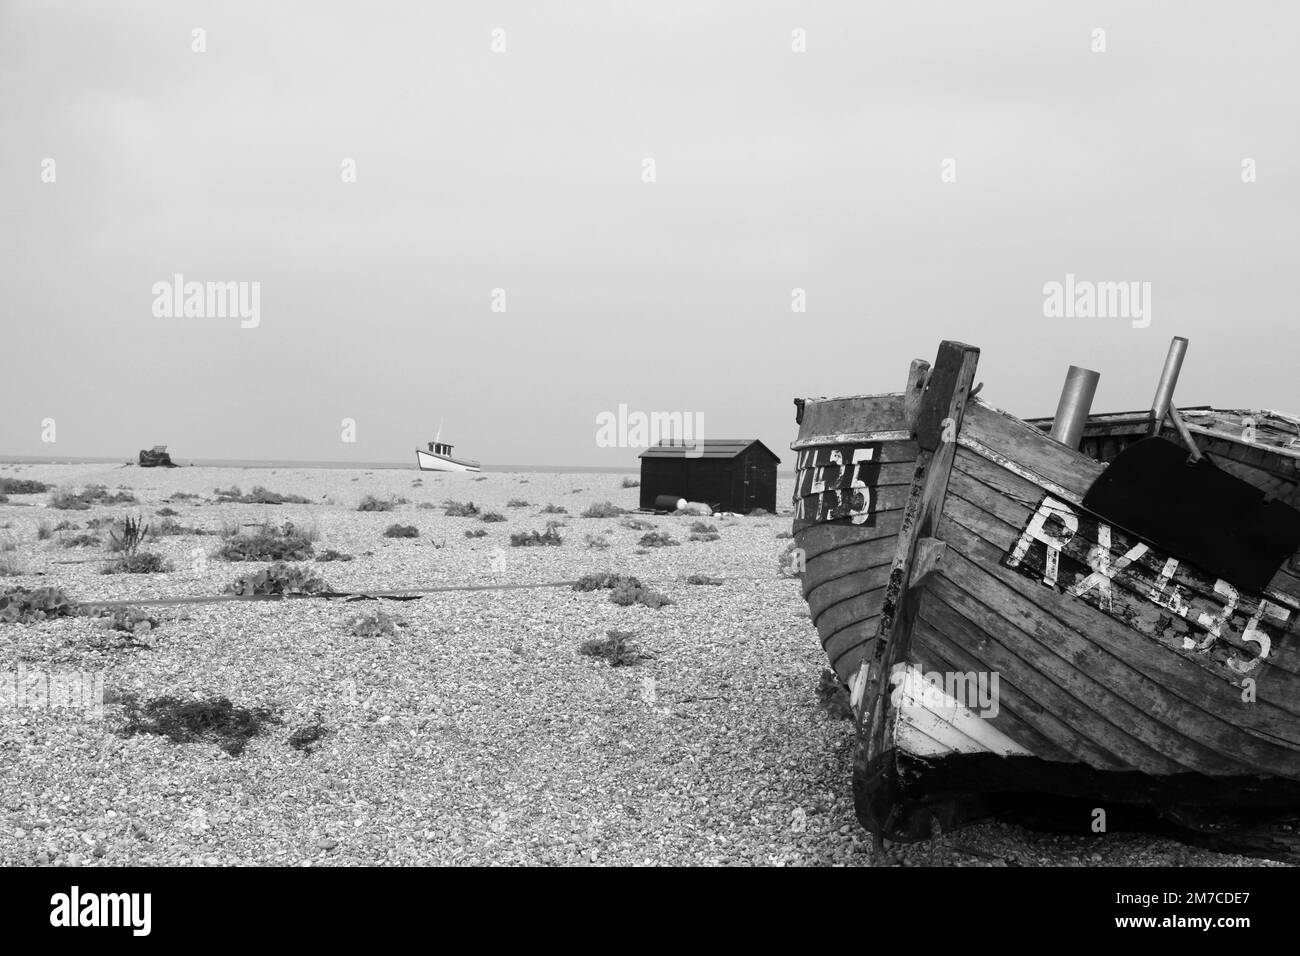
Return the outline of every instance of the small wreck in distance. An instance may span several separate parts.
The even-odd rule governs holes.
[[[140,450],[138,458],[139,467],[177,467],[168,453],[166,445],[155,445],[151,450]]]

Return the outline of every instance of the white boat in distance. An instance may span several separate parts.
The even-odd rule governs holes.
[[[479,461],[457,458],[452,456],[452,445],[436,440],[428,443],[428,451],[416,449],[418,467],[422,470],[448,472],[478,472],[481,470]]]

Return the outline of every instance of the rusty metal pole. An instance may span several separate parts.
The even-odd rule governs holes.
[[[1073,449],[1078,449],[1091,408],[1100,375],[1097,371],[1071,365],[1068,371],[1049,436]]]
[[[1188,338],[1177,336],[1172,339],[1152,405],[1153,420],[1150,435],[1158,435],[1168,414],[1188,344]]]

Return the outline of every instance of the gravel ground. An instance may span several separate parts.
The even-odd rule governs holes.
[[[289,520],[320,533],[316,547],[353,553],[357,560],[313,565],[337,590],[568,580],[605,569],[634,575],[674,599],[664,609],[613,606],[606,591],[576,593],[567,588],[443,593],[382,607],[402,624],[389,636],[353,637],[346,622],[377,604],[318,601],[207,604],[152,609],[161,622],[132,648],[93,619],[73,618],[29,625],[0,625],[0,671],[104,672],[104,716],[0,705],[0,865],[670,864],[870,865],[869,839],[853,817],[850,790],[851,724],[826,717],[814,693],[824,662],[796,583],[777,572],[789,516],[717,519],[720,541],[687,542],[693,518],[648,517],[682,545],[640,550],[641,531],[577,515],[595,500],[635,507],[637,493],[611,474],[434,475],[395,470],[142,468],[96,465],[0,466],[0,473],[77,488],[88,483],[130,486],[141,504],[70,512],[45,508],[48,495],[14,495],[0,510],[0,551],[21,573],[3,583],[59,586],[78,601],[211,594],[260,564],[239,565],[208,557],[219,538],[171,536],[146,545],[174,562],[176,571],[147,575],[103,575],[97,563],[56,564],[104,553],[37,539],[38,523],[154,513],[174,491],[198,493],[208,500],[170,504],[180,524],[216,531],[225,525]],[[931,844],[895,849],[903,865],[1262,865],[1144,835],[1058,836],[996,823],[966,829]],[[178,744],[154,735],[119,736],[125,694],[139,697],[226,696],[238,706],[278,708],[282,716],[235,758],[211,742]],[[628,631],[648,659],[624,668],[578,654],[578,645],[612,628]],[[302,495],[318,504],[273,506],[211,503],[213,489],[234,484]],[[511,532],[542,528],[554,517],[565,521],[562,547],[510,548]],[[489,524],[418,507],[452,498],[500,512],[509,520]],[[366,494],[410,498],[389,513],[354,510]],[[308,752],[289,746],[293,731],[317,724],[327,732]],[[386,539],[382,531],[395,521],[419,528],[418,539]],[[686,585],[692,572],[727,578],[720,587]],[[583,538],[607,530],[611,548],[589,549]],[[539,514],[545,503],[565,506],[569,516]]]

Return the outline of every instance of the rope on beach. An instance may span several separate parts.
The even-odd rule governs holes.
[[[310,593],[258,594],[243,594],[199,595],[151,599],[103,600],[77,601],[78,606],[91,607],[162,606],[219,603],[235,601],[273,601],[314,598],[327,599],[341,599],[347,602],[382,599],[403,601],[420,599],[424,595],[445,592],[571,587],[576,581],[477,585],[452,585],[369,592],[339,592],[333,591]]]
[[[323,599],[340,599],[346,602],[370,600],[387,600],[404,601],[417,600],[426,595],[447,592],[511,590],[571,587],[578,581],[568,580],[551,582],[468,585],[446,585],[379,591],[347,592],[330,591],[313,593],[243,594],[198,595],[162,598],[75,601],[77,605],[83,607],[98,607],[171,606],[219,603],[239,601],[275,601],[316,598]],[[733,577],[719,579],[723,581],[750,580],[772,580],[766,577]]]

